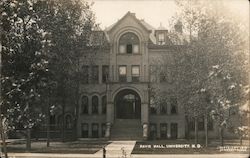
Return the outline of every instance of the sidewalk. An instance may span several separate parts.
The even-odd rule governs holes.
[[[127,156],[127,158],[184,158],[182,157],[187,158],[248,158],[249,155],[245,154],[207,154],[195,155],[187,154],[169,155],[145,155],[141,154],[143,155],[131,155],[131,157]],[[46,154],[28,153],[9,153],[9,158],[102,158],[102,155],[98,154]],[[112,155],[110,155],[105,158],[123,158]]]
[[[124,156],[125,157],[131,155],[132,152],[135,145],[136,141],[113,141],[113,142],[105,147],[106,151],[106,156],[107,158],[110,157],[120,157]],[[103,150],[102,149],[100,150],[93,155],[101,155],[103,154]]]

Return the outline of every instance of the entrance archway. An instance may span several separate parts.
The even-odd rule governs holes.
[[[137,92],[133,91],[135,90],[128,89],[124,89],[119,92],[118,93],[115,98],[115,115],[117,119],[140,119],[141,117],[141,101],[140,97]]]

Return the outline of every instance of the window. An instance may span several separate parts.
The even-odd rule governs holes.
[[[60,126],[64,125],[63,124],[63,119],[62,114],[58,116],[57,120],[57,124]]]
[[[195,119],[193,118],[191,118],[189,122],[189,129],[192,131],[196,130],[195,129]]]
[[[163,83],[161,82],[166,82],[166,77],[164,73],[162,72],[160,72],[160,82]]]
[[[161,138],[166,139],[167,137],[167,124],[165,123],[161,123],[160,126],[160,134]]]
[[[173,97],[171,98],[170,99],[171,113],[172,114],[177,114],[177,105],[178,107],[177,102],[177,98]]]
[[[170,126],[170,135],[171,139],[177,139],[178,135],[178,124],[176,123],[171,123]]]
[[[82,81],[81,79],[82,83],[86,84],[89,83],[89,66],[82,66]]]
[[[139,82],[140,71],[140,67],[138,66],[132,66],[132,82]]]
[[[204,118],[203,117],[199,117],[198,120],[198,130],[200,131],[204,131],[205,129]],[[207,124],[208,122],[207,126],[208,130],[213,130],[213,123],[211,118],[208,118],[207,122],[208,120]]]
[[[139,53],[139,45],[134,44],[133,47],[133,53]]]
[[[102,137],[105,137],[106,128],[106,124],[104,123],[102,123]]]
[[[127,50],[126,48],[127,51],[125,52],[128,54],[132,54],[132,44],[127,44],[126,46]]]
[[[119,81],[122,82],[126,82],[127,80],[127,75],[126,77],[127,71],[127,67],[125,66],[119,66]]]
[[[87,123],[84,123],[80,126],[82,126],[82,137],[84,138],[88,138],[88,128],[89,128]]]
[[[119,53],[123,54],[125,53],[130,54],[135,53],[139,53],[139,38],[133,33],[130,32],[123,34],[120,39],[119,42]]]
[[[150,96],[150,114],[156,114],[156,110],[157,112],[156,108],[156,104],[154,98],[155,97]]]
[[[105,96],[103,96],[102,99],[102,114],[106,114],[107,101],[107,97]]]
[[[167,66],[166,69],[166,74],[167,78],[166,76],[168,83],[172,83],[173,82],[175,78],[175,73],[174,75],[173,70],[176,69],[172,66]]]
[[[72,117],[70,115],[66,115],[65,119],[66,125],[66,129],[71,129],[73,126],[72,121]]]
[[[99,73],[98,66],[92,66],[92,76],[91,80],[92,78],[92,83],[98,83],[99,81]]]
[[[109,74],[109,66],[105,65],[103,66],[102,67],[102,83],[107,83],[108,82]]]
[[[199,131],[203,131],[204,129],[204,119],[205,118],[202,117],[198,118],[198,129]]]
[[[157,66],[155,65],[150,65],[150,82],[157,82]]]
[[[92,112],[93,114],[97,114],[98,112],[98,97],[97,96],[93,96],[92,99]]]
[[[197,121],[198,125],[198,130],[201,131],[205,130],[204,122],[204,118],[203,117],[199,117]],[[208,119],[208,123],[207,126],[208,130],[211,130],[209,131],[213,130],[213,122],[212,118],[209,117]],[[189,127],[191,131],[194,131],[195,129],[195,120],[196,119],[192,118],[189,123],[189,126],[191,127]]]
[[[51,113],[50,117],[49,122],[50,120],[50,128],[53,130],[55,130],[56,126],[56,118],[55,114],[52,115]]]
[[[161,65],[160,68],[160,82],[166,82],[167,80],[167,66],[163,65]]]
[[[51,114],[50,116],[50,120],[49,120],[51,125],[55,125],[56,123],[56,121],[55,114]]]
[[[149,134],[150,139],[156,139],[157,135],[157,129],[156,124],[150,124],[150,128],[149,131],[150,129]]]
[[[98,130],[98,124],[96,123],[92,123],[92,138],[98,138],[98,132],[99,128]]]
[[[82,114],[88,114],[88,97],[87,96],[83,96],[82,99],[81,110]]]
[[[167,114],[167,102],[163,101],[161,101],[160,106],[160,113],[163,114]]]
[[[160,33],[158,36],[158,40],[160,45],[165,44],[165,40],[164,33]]]
[[[208,120],[208,125],[207,126],[208,130],[212,131],[213,129],[213,121],[211,117],[209,117]]]
[[[126,53],[126,46],[124,45],[120,45],[119,48],[119,52],[122,54]]]

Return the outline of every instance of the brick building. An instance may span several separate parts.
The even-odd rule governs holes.
[[[104,30],[98,30],[93,33],[100,34],[103,39],[98,38],[92,37],[93,44],[103,44],[103,41],[109,44],[107,48],[88,53],[84,57],[81,64],[82,78],[80,89],[79,112],[77,113],[71,106],[67,106],[65,116],[65,128],[70,130],[73,126],[74,118],[77,118],[77,123],[75,127],[77,138],[100,138],[123,139],[146,139],[148,138],[155,139],[159,138],[164,139],[178,139],[185,138],[186,130],[186,123],[183,109],[178,103],[178,98],[175,93],[174,78],[170,71],[162,75],[159,66],[164,58],[164,63],[172,62],[173,55],[178,50],[185,50],[186,45],[189,41],[182,31],[182,23],[178,21],[174,27],[173,31],[169,31],[162,26],[156,29],[151,26],[144,21],[137,19],[134,13],[129,12],[114,24]],[[156,106],[150,98],[150,88],[155,87],[166,94],[167,102]],[[209,123],[209,135],[213,137],[218,135],[218,131],[213,129],[213,124]],[[200,120],[198,125],[200,131],[204,130],[203,120]],[[60,122],[60,115],[54,117],[52,122],[56,123]],[[199,132],[201,135],[205,132]]]

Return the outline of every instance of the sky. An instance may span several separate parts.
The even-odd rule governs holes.
[[[100,23],[100,28],[104,29],[109,26],[116,22],[121,18],[129,11],[135,13],[138,19],[144,19],[148,23],[156,28],[162,24],[164,27],[169,28],[169,24],[171,17],[175,15],[176,11],[178,8],[173,0],[87,0],[90,2],[94,2],[92,9],[95,13],[97,23]],[[249,4],[248,0],[225,0],[228,7],[232,9],[232,14],[237,14],[237,16],[245,18],[249,15]]]

